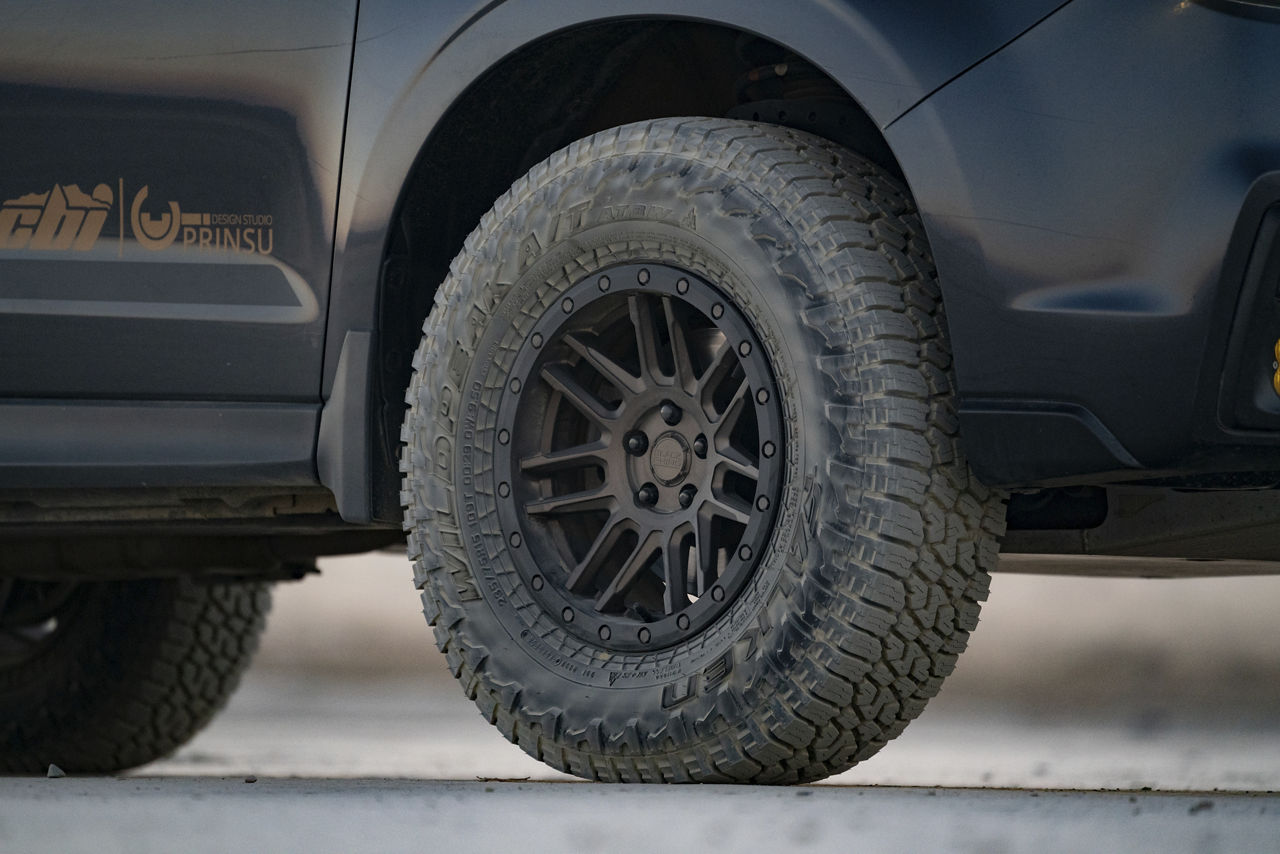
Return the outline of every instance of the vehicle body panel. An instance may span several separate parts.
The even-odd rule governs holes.
[[[33,6],[0,33],[0,114],[7,167],[0,180],[0,486],[328,486],[348,522],[397,522],[395,453],[403,377],[385,382],[407,358],[380,340],[380,325],[414,290],[413,334],[439,277],[387,276],[413,176],[453,166],[428,156],[437,140],[477,150],[495,143],[457,123],[458,105],[567,33],[592,34],[624,23],[674,21],[764,37],[823,71],[869,118],[916,197],[936,257],[953,341],[966,453],[988,484],[1034,487],[1280,470],[1280,402],[1254,386],[1268,369],[1257,353],[1239,354],[1242,318],[1280,316],[1270,279],[1241,287],[1268,249],[1257,236],[1280,231],[1280,122],[1268,108],[1280,67],[1280,23],[1226,0],[1111,4],[1097,0],[902,4],[809,0],[787,7],[761,2],[458,0],[363,0],[298,12],[284,2],[142,12],[125,3]],[[537,162],[573,124],[545,115],[536,133],[518,117],[495,116],[493,124]],[[416,222],[451,257],[461,241],[433,237],[435,199],[414,198]],[[499,191],[478,184],[473,207],[484,210]],[[212,425],[225,425],[225,441],[200,445]],[[1252,324],[1249,342],[1270,334],[1270,320]],[[155,444],[137,438],[167,428],[178,432]],[[55,425],[56,431],[34,437],[26,424]]]
[[[0,151],[0,184],[0,397],[317,401],[355,6],[354,0],[300,10],[287,2],[242,2],[154,7],[131,3],[82,4],[59,0],[26,6],[0,29]]]
[[[334,268],[335,321],[328,336],[325,378],[328,393],[347,329],[372,330],[378,271],[402,188],[425,141],[441,128],[451,103],[503,58],[565,28],[630,18],[667,18],[720,24],[764,35],[828,71],[883,126],[934,90],[1057,8],[1062,0],[956,4],[940,0],[912,4],[910,11],[895,3],[812,0],[790,4],[782,17],[776,3],[715,0],[699,3],[567,0],[508,0],[483,4],[469,0],[434,3],[428,8],[406,0],[365,0],[361,4]]]
[[[1220,471],[1280,464],[1275,452],[1261,447],[1241,456],[1232,447],[1250,441],[1216,419],[1224,342],[1240,282],[1222,278],[1228,245],[1250,186],[1280,165],[1280,116],[1273,108],[1280,71],[1280,26],[1187,3],[1076,1],[894,123],[887,133],[925,218],[945,295],[971,458],[989,481],[1008,484],[1158,474],[1167,470]],[[1256,438],[1275,448],[1275,434]]]

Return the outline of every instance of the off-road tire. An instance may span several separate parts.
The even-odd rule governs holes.
[[[60,595],[58,585],[47,582],[0,582],[27,586],[25,592],[48,590],[60,600],[47,611],[55,621],[42,630],[39,623],[22,630],[39,640],[22,660],[10,659],[0,671],[0,770],[9,773],[44,773],[52,763],[67,772],[106,773],[138,766],[169,754],[199,731],[228,700],[256,649],[270,604],[270,585],[257,582],[211,583],[182,579],[80,583]]]
[[[527,753],[562,771],[597,780],[804,782],[826,777],[872,755],[916,717],[953,667],[978,619],[1003,530],[1004,497],[974,480],[958,443],[950,358],[941,298],[924,233],[907,191],[882,168],[820,138],[783,128],[729,120],[669,119],[620,127],[573,143],[521,177],[473,231],[439,291],[416,355],[403,437],[405,527],[425,614],[453,672],[485,717]],[[614,639],[592,643],[571,616],[544,606],[557,568],[544,566],[547,589],[532,590],[528,571],[512,557],[538,532],[505,524],[497,472],[516,435],[537,425],[500,423],[518,389],[513,373],[538,322],[577,310],[562,296],[586,280],[647,278],[646,265],[686,272],[719,292],[744,316],[767,352],[781,412],[785,466],[766,548],[754,554],[752,574],[709,625],[653,651],[619,648],[615,629],[631,617],[611,615]]]

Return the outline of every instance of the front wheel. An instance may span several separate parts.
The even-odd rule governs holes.
[[[917,715],[949,672],[976,622],[1003,527],[1003,499],[975,482],[958,447],[945,320],[927,245],[906,191],[874,164],[812,136],[759,124],[695,119],[660,121],[615,129],[573,144],[520,179],[473,232],[440,292],[417,355],[404,434],[406,522],[425,609],[452,668],[483,712],[508,738],[553,767],[596,780],[796,782],[826,777],[872,754]]]

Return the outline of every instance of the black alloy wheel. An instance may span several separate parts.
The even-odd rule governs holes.
[[[563,294],[559,310],[545,313],[518,354],[498,420],[498,443],[511,448],[495,458],[499,515],[518,568],[538,600],[571,633],[616,650],[659,649],[695,634],[725,611],[750,575],[773,527],[781,478],[782,434],[775,382],[762,346],[745,318],[718,290],[694,274],[662,263],[613,267],[583,279]]]

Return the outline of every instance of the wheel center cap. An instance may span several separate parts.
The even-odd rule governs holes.
[[[684,479],[689,472],[692,456],[690,446],[682,435],[673,431],[661,435],[652,445],[649,457],[650,468],[656,480],[664,486],[672,486]]]

